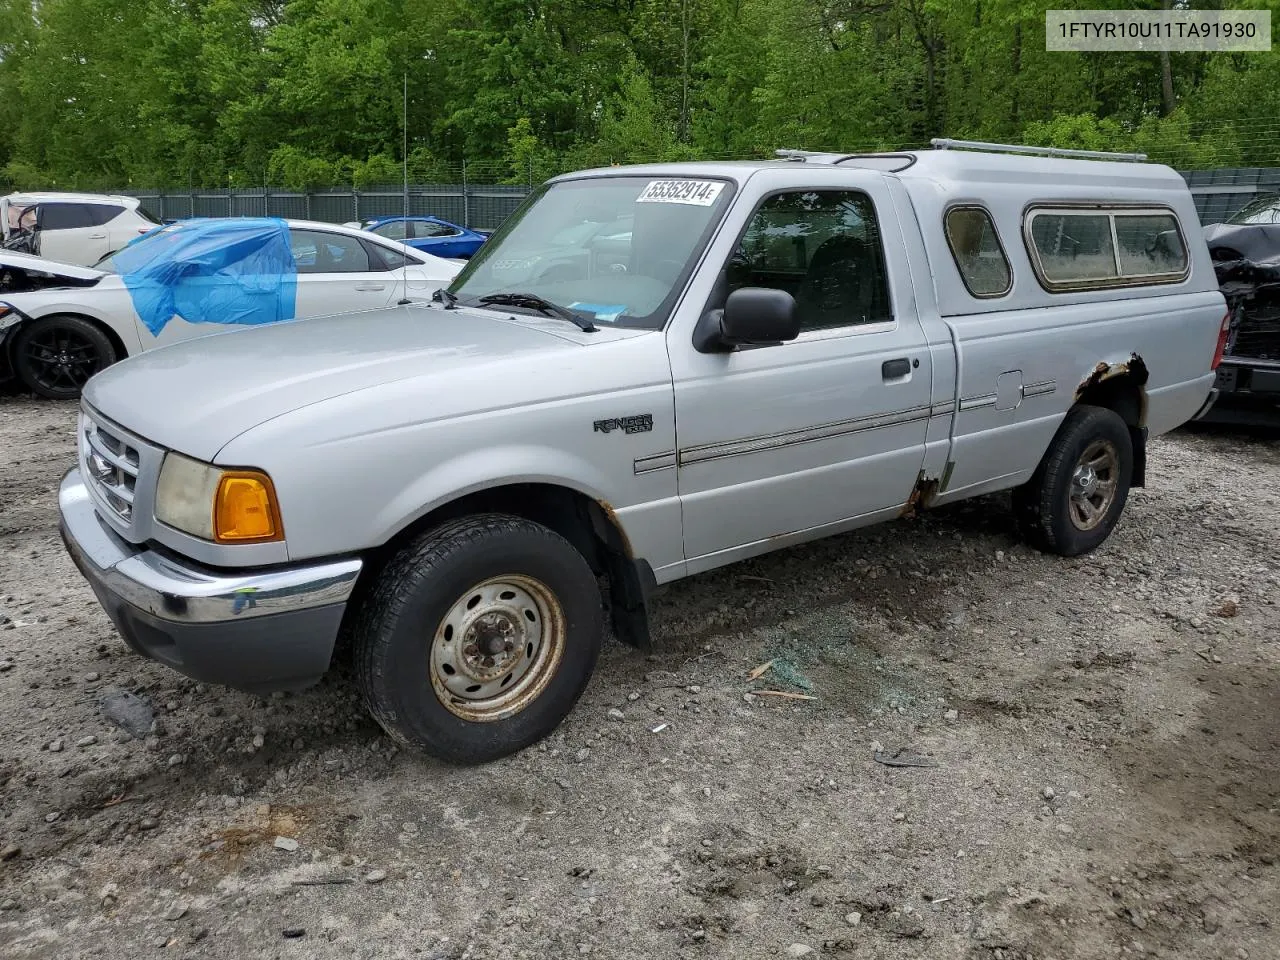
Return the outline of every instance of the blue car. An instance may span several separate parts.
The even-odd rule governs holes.
[[[454,259],[469,259],[487,239],[487,233],[472,230],[432,216],[387,216],[366,221],[360,226],[365,230],[375,233],[385,238],[401,242],[411,247],[440,257]]]

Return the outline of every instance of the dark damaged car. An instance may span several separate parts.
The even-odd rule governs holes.
[[[1280,425],[1280,194],[1257,199],[1224,222],[1210,225],[1204,231],[1220,287],[1232,316],[1225,354],[1216,374],[1217,399],[1204,421]]]

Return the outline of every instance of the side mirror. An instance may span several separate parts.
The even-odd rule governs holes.
[[[719,352],[743,345],[759,345],[776,344],[796,339],[800,331],[800,323],[795,301],[792,295],[782,290],[758,287],[742,287],[730,293],[723,309],[706,313],[695,330],[694,345],[700,352]]]

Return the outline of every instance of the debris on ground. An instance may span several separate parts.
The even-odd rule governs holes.
[[[144,739],[151,730],[154,719],[154,714],[150,703],[128,691],[113,689],[103,693],[99,700],[99,709],[102,716],[129,734],[135,739]]]
[[[773,666],[775,660],[770,660],[765,663],[751,670],[747,676],[747,681],[754,681],[758,679]]]
[[[895,767],[938,767],[937,762],[924,757],[913,755],[901,748],[892,754],[887,754],[879,749],[873,753],[873,760],[886,766]]]

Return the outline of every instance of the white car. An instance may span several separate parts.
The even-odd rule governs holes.
[[[161,224],[142,208],[139,199],[125,196],[70,193],[24,193],[0,197],[0,226],[6,246],[56,261],[87,266],[122,248],[132,240]]]
[[[167,344],[217,333],[245,329],[247,324],[349,313],[388,306],[405,299],[426,299],[456,276],[464,264],[417,251],[400,243],[333,224],[289,220],[287,257],[296,265],[296,273],[283,276],[278,268],[262,268],[227,245],[225,259],[241,269],[200,271],[196,260],[219,254],[215,238],[203,243],[195,257],[166,264],[142,279],[125,268],[123,277],[116,262],[128,260],[128,251],[87,267],[0,250],[0,380],[7,371],[35,394],[54,399],[74,399],[90,376],[120,359]],[[273,305],[278,298],[271,292],[288,280],[288,311],[262,319],[243,315],[265,299]],[[206,232],[237,221],[208,220],[179,223],[163,229],[176,234],[190,224],[203,223]],[[168,310],[173,298],[165,299],[165,284],[181,289],[178,309]],[[282,222],[258,218],[265,226]]]

